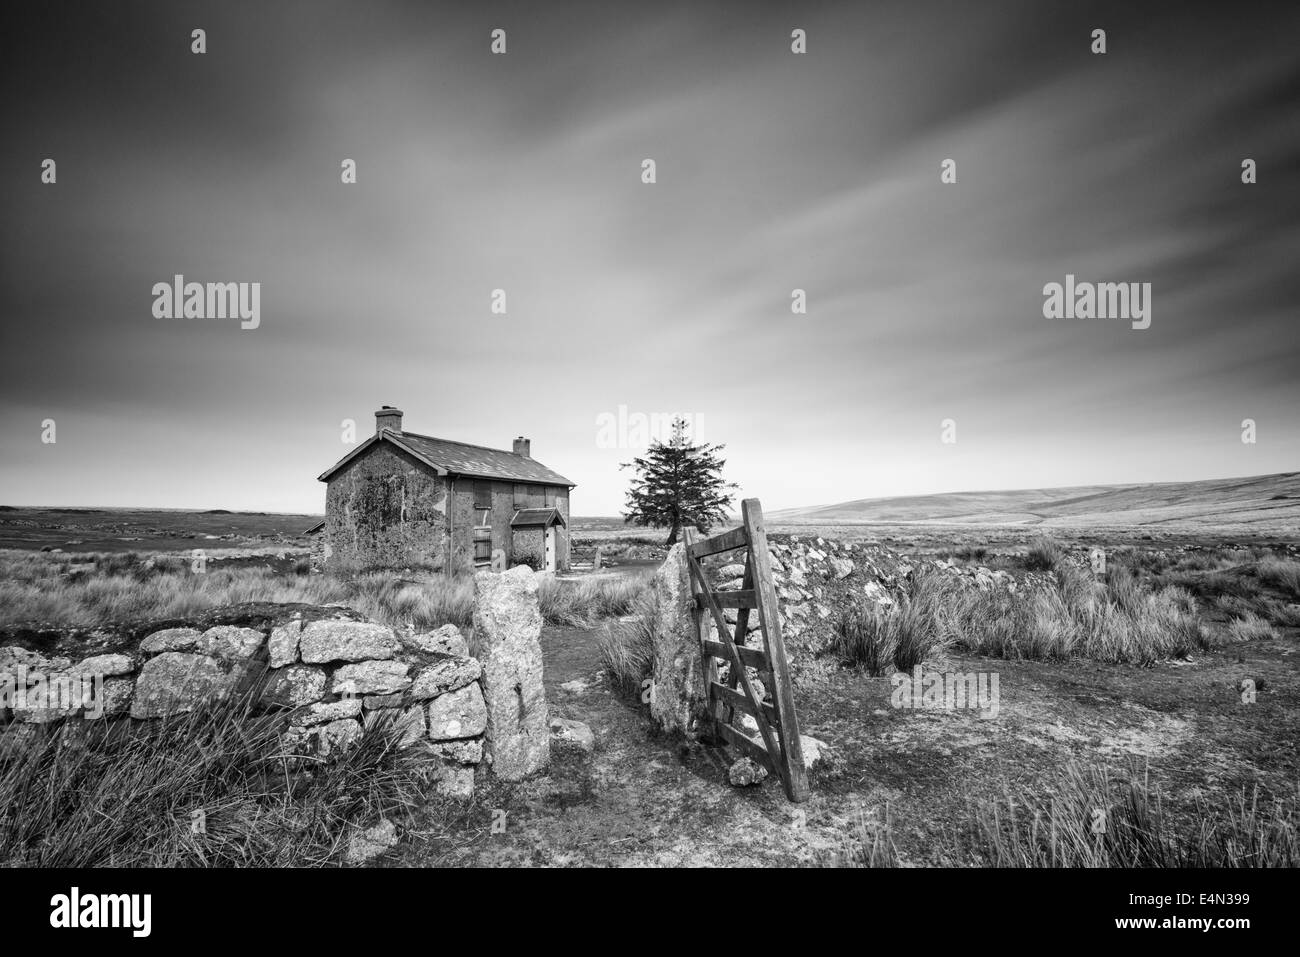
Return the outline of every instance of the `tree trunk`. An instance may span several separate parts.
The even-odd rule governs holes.
[[[670,547],[676,543],[679,537],[681,527],[679,523],[675,522],[672,527],[665,545],[666,547]]]

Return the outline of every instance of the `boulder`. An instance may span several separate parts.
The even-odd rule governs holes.
[[[428,735],[431,740],[441,741],[477,737],[489,729],[489,715],[482,692],[477,684],[470,684],[459,690],[441,695],[427,705]]]
[[[748,757],[742,757],[732,764],[728,772],[728,780],[734,786],[742,787],[760,784],[769,774],[766,768]]]
[[[579,721],[556,717],[552,717],[549,723],[551,735],[551,747],[553,752],[566,752],[582,755],[591,754],[595,746],[594,735],[589,726]]]
[[[538,577],[527,566],[518,566],[503,573],[480,572],[475,575],[474,625],[472,655],[480,660],[487,719],[487,749],[494,773],[506,780],[519,780],[548,766],[550,740],[540,641],[542,621],[538,599]],[[430,704],[430,734],[433,738],[434,712],[442,697]],[[464,734],[447,737],[469,737]]]
[[[169,713],[191,711],[201,701],[208,698],[223,698],[230,694],[238,684],[240,676],[238,672],[225,670],[214,657],[199,654],[168,651],[160,654],[145,663],[137,680],[130,713],[133,718],[139,719],[160,717]]]
[[[399,645],[392,629],[373,623],[341,620],[321,620],[308,623],[303,627],[298,644],[302,662],[322,664],[335,661],[354,662],[392,659]]]
[[[350,834],[346,859],[349,864],[361,864],[377,856],[393,846],[399,841],[395,824],[387,819],[383,819],[375,826],[364,830],[356,829]]]
[[[436,767],[431,777],[434,791],[440,795],[459,800],[467,800],[473,796],[475,768],[454,763],[445,763]]]
[[[443,659],[422,669],[416,676],[410,690],[410,697],[414,700],[424,700],[435,697],[445,692],[457,690],[470,683],[478,680],[482,672],[481,666],[477,659],[466,657],[454,657]]]
[[[360,695],[369,694],[384,694],[403,691],[411,686],[411,680],[407,675],[410,666],[403,662],[391,660],[369,660],[340,666],[334,673],[331,691],[335,693]]]
[[[854,570],[854,563],[850,560],[833,557],[829,559],[828,564],[835,579],[841,580],[851,575]]]

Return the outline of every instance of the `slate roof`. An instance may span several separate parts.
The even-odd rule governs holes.
[[[563,517],[556,507],[543,507],[539,508],[529,508],[518,510],[510,523],[511,527],[532,526],[541,526],[546,527],[554,523],[565,524]]]
[[[352,451],[318,478],[323,481],[376,441],[388,441],[441,472],[475,477],[508,480],[518,482],[574,487],[575,483],[531,458],[510,451],[495,449],[407,432],[396,433],[387,428]]]

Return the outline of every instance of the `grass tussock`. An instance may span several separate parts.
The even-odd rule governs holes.
[[[835,847],[812,858],[810,863],[818,867],[841,868],[890,868],[898,866],[898,852],[893,839],[889,805],[885,803],[883,819],[878,820],[859,811],[847,831],[842,833]]]
[[[1263,582],[1280,591],[1291,601],[1300,601],[1300,561],[1268,558],[1259,563],[1257,567],[1257,575]]]
[[[1300,864],[1300,844],[1296,837],[1297,796],[1264,804],[1257,791],[1242,793],[1222,807],[1198,801],[1192,825],[1168,812],[1165,801],[1146,771],[1135,768],[1116,778],[1103,768],[1084,769],[1072,764],[1063,771],[1049,793],[1017,796],[1008,791],[1002,798],[975,803],[958,842],[971,864],[983,867],[1110,867],[1125,868],[1294,867]]]
[[[960,646],[972,652],[1008,658],[1055,659],[1077,656],[1105,662],[1147,664],[1163,659],[1182,658],[1211,645],[1211,636],[1202,623],[1195,598],[1183,588],[1149,589],[1131,570],[1115,565],[1106,580],[1097,580],[1088,572],[1063,563],[1055,570],[1053,588],[1018,592],[965,590],[957,616],[960,623]]]
[[[1052,587],[1044,589],[987,589],[938,573],[918,575],[892,607],[854,606],[842,611],[829,648],[841,661],[879,676],[895,669],[904,671],[951,648],[994,657],[1039,660],[1081,657],[1107,662],[1148,664],[1161,659],[1182,658],[1212,645],[1211,635],[1201,620],[1195,596],[1178,586],[1152,590],[1127,568],[1116,565],[1105,580],[1096,579],[1091,573],[1062,561],[1055,570]]]
[[[608,678],[614,686],[626,693],[639,692],[645,679],[651,676],[657,623],[659,617],[658,594],[653,588],[646,588],[636,599],[629,614],[624,620],[608,621],[597,636],[598,656]]]
[[[910,592],[902,595],[892,606],[881,607],[872,603],[856,603],[841,610],[829,648],[845,664],[862,668],[872,675],[882,675],[896,670],[909,671],[916,665],[943,655],[958,638],[958,623],[955,617],[957,584],[941,572],[920,576]]]
[[[250,695],[238,702],[221,702],[192,712],[145,723],[80,721],[39,727],[27,748],[15,748],[0,759],[0,804],[9,814],[0,831],[0,866],[48,867],[317,866],[341,863],[353,828],[371,826],[381,817],[405,818],[420,804],[427,788],[428,758],[417,749],[398,750],[399,734],[390,723],[371,725],[355,748],[327,764],[313,760],[306,770],[280,744],[283,716],[253,714]]]
[[[620,617],[633,613],[639,599],[649,589],[649,579],[645,577],[592,577],[575,580],[561,580],[551,576],[541,578],[539,589],[539,602],[544,620],[552,624],[574,626],[588,625],[600,619]]]
[[[1030,544],[1025,560],[1025,567],[1032,571],[1053,571],[1060,565],[1064,558],[1064,551],[1060,545],[1052,539],[1045,537],[1039,537]]]
[[[1231,642],[1241,642],[1266,639],[1272,640],[1278,637],[1272,625],[1266,620],[1250,612],[1246,612],[1241,616],[1230,621],[1227,627],[1227,633]]]

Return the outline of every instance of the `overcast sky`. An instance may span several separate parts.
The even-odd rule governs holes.
[[[1051,3],[599,4],[170,3],[7,5],[3,13],[3,141],[0,145],[0,503],[322,511],[325,487],[315,477],[345,453],[340,422],[353,418],[363,440],[381,403],[402,407],[408,430],[500,448],[529,435],[535,457],[576,482],[575,514],[615,514],[622,504],[632,448],[600,448],[597,417],[676,412],[696,416],[700,438],[726,443],[727,477],[772,509],[880,495],[1247,475],[1300,468],[1300,179],[1300,5],[1231,3],[1201,13],[1192,5]],[[193,281],[261,282],[261,324],[154,317],[152,286],[179,273]],[[1043,317],[1043,286],[1078,280],[1152,283],[1151,324]],[[1241,161],[1257,160],[1258,184],[1241,184]],[[489,52],[492,29],[506,30],[507,54]],[[807,30],[807,53],[790,52],[792,29]],[[807,314],[791,314],[793,289],[807,290]],[[207,53],[189,52],[195,27],[207,30]],[[1107,54],[1089,52],[1096,27],[1107,30]],[[357,161],[357,184],[339,181],[344,158]],[[506,290],[506,315],[490,312],[492,290]],[[56,159],[57,183],[41,183],[43,159]],[[1245,418],[1256,420],[1257,443],[1240,441]],[[956,444],[941,442],[942,420],[955,420]],[[643,159],[655,160],[657,183],[642,183]],[[939,179],[947,158],[956,161],[956,184]],[[45,419],[56,420],[56,443],[41,442]]]

